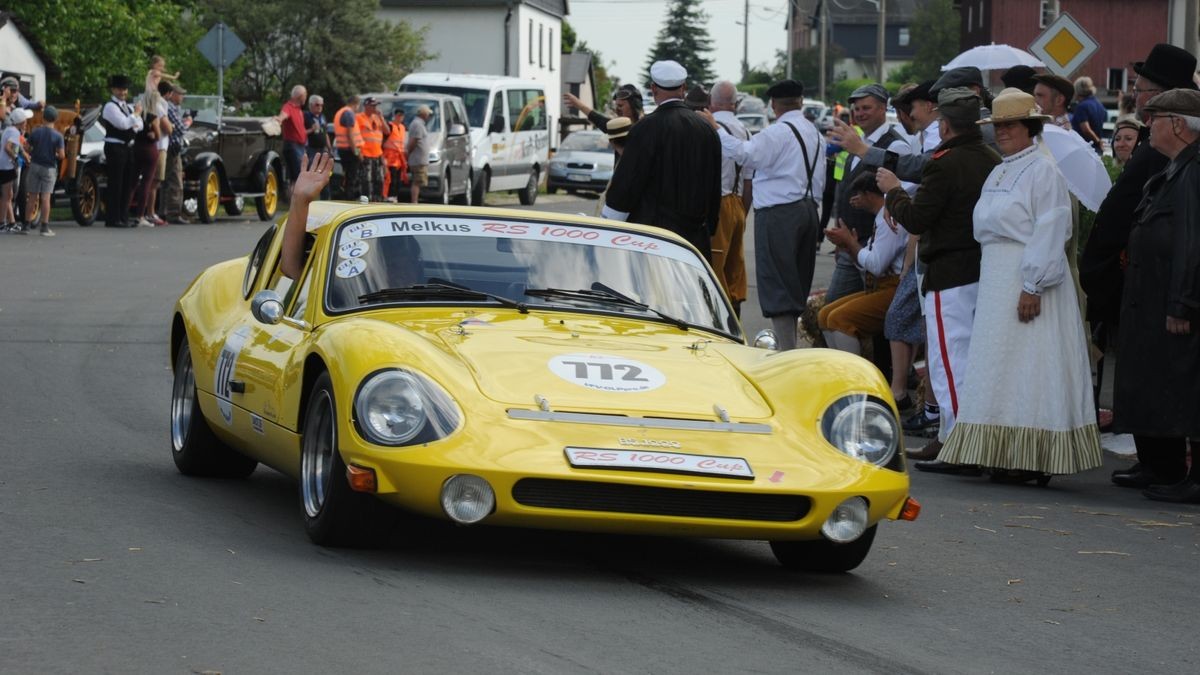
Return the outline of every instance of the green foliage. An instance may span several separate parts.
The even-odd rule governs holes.
[[[890,86],[894,83],[897,88],[905,84],[910,83],[917,84],[922,81],[916,77],[915,70],[912,63],[909,62],[891,70],[887,73],[889,86],[889,90],[894,87]]]
[[[709,17],[700,7],[700,0],[671,0],[667,13],[666,22],[658,34],[656,42],[649,55],[644,72],[645,82],[649,82],[649,68],[656,61],[669,59],[677,61],[687,70],[690,82],[710,84],[716,79],[711,58],[705,55],[712,52],[712,41],[708,34],[706,26]]]
[[[561,37],[562,51],[565,53],[574,53],[577,39],[576,32],[567,20],[564,18],[561,24]]]
[[[841,80],[833,84],[831,88],[831,100],[826,102],[832,104],[833,101],[840,101],[844,104],[855,89],[865,85],[871,84],[877,81],[871,78],[857,78],[855,79],[847,79]],[[885,84],[891,94],[894,90],[893,83],[890,82]]]
[[[940,67],[949,62],[959,53],[960,25],[959,13],[954,9],[952,0],[930,0],[917,11],[910,27],[912,42],[917,47],[912,64],[912,75],[914,82],[937,78],[941,73]]]
[[[795,50],[792,57],[792,78],[804,84],[806,98],[820,99],[822,94],[818,91],[820,82],[820,47],[808,47]],[[837,44],[831,44],[828,49],[826,61],[826,85],[831,88],[835,82],[834,73],[834,64],[844,58],[845,50]],[[784,50],[776,50],[776,63],[771,74],[776,81],[786,78],[787,69],[786,54]]]

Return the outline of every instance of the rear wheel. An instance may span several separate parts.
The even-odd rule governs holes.
[[[77,180],[76,188],[70,199],[70,204],[73,217],[80,227],[87,227],[92,225],[100,211],[101,202],[98,184],[98,177],[95,171],[84,169]]]
[[[267,165],[262,190],[263,196],[256,198],[256,208],[259,219],[263,221],[273,220],[278,208],[279,196],[279,178],[276,169],[273,165]]]
[[[197,212],[202,223],[212,223],[216,219],[220,198],[220,179],[219,174],[215,166],[208,166],[201,176]]]
[[[837,544],[824,538],[810,541],[771,541],[770,545],[773,553],[782,566],[791,570],[822,573],[842,573],[852,570],[861,564],[870,551],[878,525],[869,528],[855,541],[845,544]]]
[[[451,204],[450,185],[450,179],[451,175],[448,167],[441,179],[441,189],[439,203],[446,205]]]
[[[479,175],[478,180],[474,181],[473,190],[473,198],[472,203],[477,206],[481,206],[485,205],[485,199],[490,186],[490,169],[484,168]]]
[[[537,197],[539,173],[536,169],[532,169],[530,174],[526,186],[518,192],[519,201],[521,205],[533,205]]]
[[[306,532],[313,543],[323,546],[353,546],[366,544],[379,522],[378,516],[385,506],[370,495],[353,491],[348,483],[346,466],[338,448],[338,427],[337,404],[330,377],[327,371],[318,377],[310,393],[303,426],[301,458],[300,495]]]
[[[472,172],[468,172],[464,187],[462,194],[454,197],[453,203],[461,205],[472,205],[473,187]]]
[[[175,363],[171,402],[171,433],[172,455],[178,470],[185,475],[237,478],[243,478],[251,474],[257,466],[257,462],[238,453],[216,438],[204,417],[199,405],[189,344],[185,338],[179,348]]]

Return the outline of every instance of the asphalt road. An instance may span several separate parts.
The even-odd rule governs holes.
[[[913,475],[913,493],[925,507],[918,522],[882,524],[873,552],[855,573],[833,577],[790,574],[778,567],[765,543],[586,535],[417,524],[397,528],[377,550],[330,550],[311,546],[301,528],[296,485],[262,468],[245,481],[198,480],[178,475],[169,457],[167,335],[172,302],[198,272],[212,263],[249,252],[263,224],[225,220],[217,224],[130,231],[57,225],[58,238],[0,236],[0,462],[0,673],[188,672],[807,673],[1196,673],[1195,603],[1200,552],[1200,507],[1159,505],[1107,484],[1107,471],[1125,463],[1114,459],[1104,469],[1053,481],[1048,488],[993,485],[981,479]],[[593,202],[558,201],[541,209],[590,212]]]

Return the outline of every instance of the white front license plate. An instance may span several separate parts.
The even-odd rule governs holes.
[[[572,173],[568,173],[567,177],[569,181],[582,182],[587,182],[592,180],[591,176],[587,174]]]
[[[752,479],[754,475],[746,460],[734,457],[708,456],[667,452],[636,450],[615,450],[591,448],[568,447],[564,450],[571,466],[586,468],[604,468],[707,475]]]

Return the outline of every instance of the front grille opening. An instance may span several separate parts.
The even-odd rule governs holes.
[[[665,516],[780,522],[798,521],[808,514],[812,504],[807,497],[795,495],[754,494],[683,489],[598,482],[532,478],[518,480],[513,489],[513,498],[522,505],[534,507]]]

